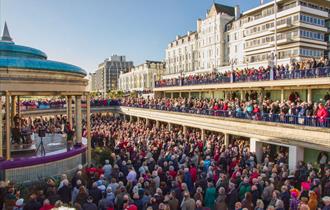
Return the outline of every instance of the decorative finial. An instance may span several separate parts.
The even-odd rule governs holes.
[[[9,31],[7,25],[7,24],[5,21],[3,32],[3,34],[1,38],[1,41],[12,42],[13,42],[11,37],[10,36]]]

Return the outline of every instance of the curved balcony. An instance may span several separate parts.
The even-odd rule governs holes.
[[[260,71],[255,69],[255,72],[251,74],[240,74],[236,72],[234,74],[231,72],[227,72],[223,74],[218,74],[215,76],[209,77],[207,76],[199,78],[176,78],[165,80],[155,82],[155,91],[160,91],[164,88],[169,87],[178,87],[198,85],[224,84],[245,83],[251,82],[274,81],[279,81],[301,79],[306,79],[321,78],[330,77],[330,67],[326,67],[322,68],[309,69],[295,70],[268,70]]]

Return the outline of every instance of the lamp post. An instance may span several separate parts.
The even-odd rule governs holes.
[[[275,20],[274,24],[275,30],[275,35],[274,39],[275,45],[274,54],[275,52],[274,59],[274,65],[277,66],[277,11],[278,9],[277,4],[277,0],[274,0],[274,11],[275,15],[274,22]]]

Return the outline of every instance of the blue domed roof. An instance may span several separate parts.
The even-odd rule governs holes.
[[[79,74],[86,75],[85,71],[79,67],[73,65],[55,61],[39,59],[33,59],[16,57],[12,57],[0,56],[0,68],[17,68],[22,69],[41,70],[59,72],[77,73]]]
[[[25,58],[32,58],[47,59],[47,55],[43,52],[37,49],[29,47],[18,45],[15,44],[11,42],[0,42],[0,56],[22,57]]]
[[[18,45],[13,42],[10,36],[8,30],[6,23],[4,29],[2,38],[0,41],[0,68],[13,68],[35,70],[41,70],[57,72],[62,72],[75,73],[86,76],[87,75],[86,71],[77,66],[65,63],[55,61],[47,60],[47,55],[40,50],[34,48]]]

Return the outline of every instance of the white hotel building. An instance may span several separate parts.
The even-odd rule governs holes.
[[[118,83],[118,90],[125,91],[123,92],[142,91],[152,91],[154,87],[155,81],[159,80],[163,74],[165,70],[165,63],[160,61],[150,61],[148,60],[144,63],[134,67],[128,72],[127,73],[121,72],[119,76]]]
[[[241,14],[238,6],[232,7],[214,3],[207,13],[205,19],[199,19],[197,22],[197,28],[196,32],[190,32],[186,35],[181,37],[177,36],[175,40],[169,44],[166,50],[166,75],[162,78],[168,78],[184,74],[200,72],[206,72],[214,70],[228,70],[235,68],[255,67],[271,65],[275,63],[275,52],[277,52],[277,64],[287,63],[293,60],[298,61],[307,57],[313,57],[318,58],[325,55],[329,57],[329,36],[330,22],[329,20],[330,2],[325,0],[277,0],[276,3],[273,1],[249,10]],[[274,38],[277,33],[277,40]]]

